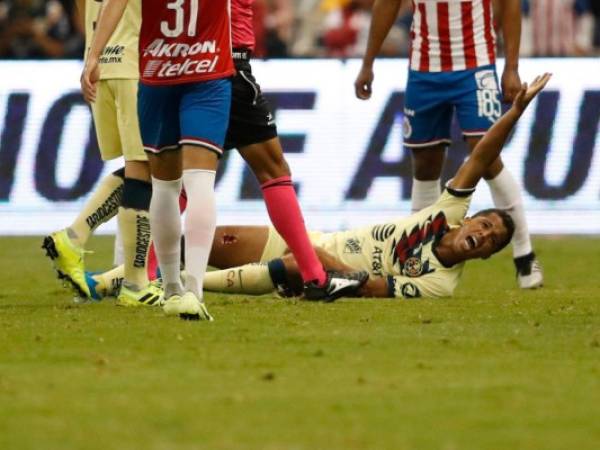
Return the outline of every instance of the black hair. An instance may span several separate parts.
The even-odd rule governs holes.
[[[479,211],[471,217],[483,216],[487,216],[491,214],[495,214],[499,216],[503,224],[507,231],[507,235],[505,239],[499,243],[497,248],[495,249],[493,253],[496,253],[500,251],[510,243],[514,234],[515,228],[514,221],[510,215],[504,210],[496,208],[490,208]]]

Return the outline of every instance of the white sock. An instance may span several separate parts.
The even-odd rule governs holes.
[[[523,202],[519,186],[510,172],[504,167],[499,174],[494,179],[486,180],[489,186],[495,206],[500,209],[506,210],[511,216],[515,224],[515,232],[512,240],[513,250],[513,255],[515,258],[526,255],[532,252],[532,247],[524,210]]]
[[[165,299],[175,294],[183,294],[183,289],[181,283],[180,268],[181,240],[181,220],[179,206],[179,197],[182,185],[182,179],[168,181],[152,178],[152,185],[153,191],[150,206],[150,222],[155,249],[165,289]]]
[[[204,279],[204,287],[207,291],[257,295],[272,293],[275,289],[269,270],[267,263],[251,263],[242,266],[207,272]]]
[[[124,250],[122,241],[122,237],[118,227],[115,235],[114,248],[114,252],[113,263],[114,267],[120,266],[120,265],[124,264]]]
[[[202,298],[203,284],[216,226],[216,209],[214,189],[216,171],[197,169],[191,169],[183,171],[183,182],[188,199],[185,222],[185,249],[186,271],[185,289],[194,293],[201,299]]]
[[[413,178],[412,191],[411,190],[412,212],[416,212],[435,203],[441,194],[440,180],[423,181]]]

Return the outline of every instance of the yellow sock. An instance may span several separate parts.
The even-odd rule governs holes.
[[[118,292],[124,277],[124,266],[121,265],[103,273],[93,275],[92,277],[98,284],[96,287],[96,291],[103,296],[116,296]]]
[[[122,239],[124,255],[124,282],[129,287],[135,289],[141,289],[147,286],[149,281],[147,274],[146,266],[150,240],[150,224],[148,211],[121,207],[118,214],[118,224]]]
[[[83,208],[72,224],[67,229],[68,235],[73,242],[80,247],[84,247],[91,233],[100,225],[106,222],[116,215],[122,198],[123,186],[123,178],[110,174],[103,178],[91,197],[85,204]]]
[[[205,274],[203,286],[205,290],[214,292],[235,293],[258,295],[270,293],[274,291],[275,287],[271,279],[267,264],[261,263],[254,263],[232,268],[208,272]]]

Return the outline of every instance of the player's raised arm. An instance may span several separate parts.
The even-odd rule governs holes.
[[[475,147],[470,156],[462,165],[455,176],[450,183],[450,187],[456,189],[474,188],[482,177],[489,165],[498,157],[509,134],[523,112],[534,97],[545,87],[551,76],[548,72],[543,75],[536,77],[529,87],[524,83],[514,99],[512,106],[485,134]]]
[[[105,0],[102,6],[87,59],[81,78],[81,86],[84,97],[88,102],[94,102],[96,95],[96,83],[99,78],[99,58],[122,17],[129,0]]]
[[[375,0],[373,7],[367,47],[363,60],[361,69],[355,81],[355,94],[360,99],[367,100],[371,95],[371,87],[374,77],[372,68],[375,58],[379,52],[385,39],[396,19],[402,0]]]

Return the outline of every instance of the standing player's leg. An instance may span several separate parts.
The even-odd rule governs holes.
[[[517,282],[522,289],[529,289],[541,287],[543,283],[543,273],[534,253],[526,219],[521,191],[518,183],[499,157],[490,167],[484,176],[490,190],[495,207],[507,211],[511,216],[515,224],[515,230],[512,241],[514,263],[517,274]],[[480,138],[470,137],[466,139],[471,152]]]
[[[116,215],[121,202],[123,187],[124,169],[120,169],[102,179],[90,198],[86,202],[74,221],[64,229],[53,233],[45,237],[42,246],[46,251],[46,255],[52,259],[59,278],[69,282],[79,296],[85,299],[89,298],[96,299],[89,286],[90,280],[85,276],[84,257],[84,251],[87,241],[96,228]]]
[[[250,166],[260,185],[269,216],[274,226],[286,242],[298,261],[303,278],[307,282],[314,282],[319,286],[323,286],[327,281],[327,275],[315,252],[309,240],[302,213],[291,178],[291,174],[283,153],[279,139],[275,137],[266,141],[241,147],[238,151]]]
[[[231,95],[231,82],[225,79],[205,82],[156,87],[140,84],[139,112],[145,149],[151,154],[150,158],[154,191],[150,211],[155,248],[165,288],[165,303],[163,309],[167,315],[178,315],[183,318],[212,320],[202,300],[203,281],[216,224],[216,211],[214,193],[215,174],[227,127]],[[181,221],[179,211],[179,197],[184,186],[188,202],[184,233],[188,275],[185,287],[181,283],[180,265],[181,243]]]
[[[512,175],[503,164],[499,157],[488,169],[484,177],[490,189],[493,201],[496,207],[507,211],[511,216],[515,224],[515,231],[513,239],[513,255],[517,273],[517,281],[521,288],[536,288],[541,286],[543,282],[541,267],[534,254],[526,220],[521,192],[518,184]],[[500,93],[494,66],[486,66],[472,71],[466,71],[464,76],[458,83],[458,94],[455,102],[458,119],[471,152],[485,132],[501,115]]]
[[[216,225],[216,205],[214,189],[216,171],[218,164],[219,155],[201,146],[191,145],[183,145],[183,183],[188,199],[184,228],[186,267],[185,292],[193,294],[198,301],[202,302],[203,296],[203,284]]]
[[[164,296],[167,302],[172,296],[180,298],[183,292],[180,274],[180,256],[181,220],[179,212],[178,201],[182,186],[182,157],[179,145],[179,114],[180,86],[152,86],[139,82],[138,112],[142,141],[150,164],[152,188],[153,191],[149,209],[149,215],[154,245],[163,278]]]
[[[445,156],[445,150],[450,141],[450,127],[452,116],[452,108],[448,101],[448,96],[446,75],[441,75],[445,79],[440,79],[440,73],[423,73],[410,71],[406,87],[403,129],[404,146],[412,151],[413,177],[411,195],[412,211],[416,212],[434,203],[441,194],[440,178]]]
[[[107,160],[125,156],[125,169],[105,178],[72,227],[62,232],[56,233],[46,238],[44,245],[54,257],[57,271],[70,281],[82,297],[94,298],[93,279],[85,275],[83,260],[83,246],[94,229],[118,213],[120,233],[125,243],[125,287],[119,298],[119,304],[127,305],[152,304],[159,302],[161,293],[158,288],[148,285],[145,266],[147,249],[150,233],[147,213],[151,190],[148,182],[149,171],[139,134],[136,106],[137,80],[104,80],[99,83],[97,100],[92,106],[102,158]],[[96,212],[88,216],[88,212],[95,207]]]
[[[122,195],[124,172],[118,172],[104,178],[95,192],[71,226],[63,230],[51,234],[44,239],[43,246],[47,254],[53,261],[54,268],[60,278],[70,282],[77,295],[85,299],[91,298],[91,293],[86,280],[84,268],[84,247],[89,237],[96,227],[113,217],[117,214]],[[114,93],[107,79],[98,83],[98,95],[92,109],[101,156],[103,160],[110,160],[122,156],[122,147],[118,132],[118,126]]]
[[[435,203],[441,194],[440,177],[445,158],[446,143],[422,148],[411,148],[412,152],[412,162],[413,176],[411,194],[411,209],[413,213],[422,209]]]
[[[150,236],[149,206],[152,193],[149,164],[141,141],[137,111],[137,98],[138,84],[137,80],[111,80],[115,97],[118,130],[125,160],[125,175],[122,200],[117,218],[123,249],[124,277],[117,304],[125,306],[152,305],[161,303],[162,292],[155,286],[149,284],[146,267]]]
[[[203,301],[203,284],[216,226],[216,207],[214,187],[218,162],[222,154],[226,131],[228,126],[231,101],[231,82],[228,78],[187,85],[180,104],[180,124],[181,134],[180,143],[183,147],[183,184],[187,197],[187,204],[184,233],[186,266],[185,295],[194,298],[211,320]]]
[[[302,213],[292,181],[289,167],[285,159],[272,114],[268,104],[252,74],[250,64],[246,61],[237,61],[236,66],[238,74],[233,80],[233,93],[229,127],[226,148],[237,148],[254,173],[261,187],[269,216],[275,228],[285,241],[297,261],[306,287],[305,296],[311,299],[332,299],[344,294],[348,290],[359,287],[355,276],[332,271],[327,273],[318,258],[310,242]],[[346,286],[345,290],[331,289],[333,285]]]
[[[122,198],[123,186],[125,175],[125,169],[121,168],[112,173],[107,175],[102,179],[73,222],[65,229],[69,237],[74,244],[84,249],[89,238],[100,225],[107,222],[116,215]]]

